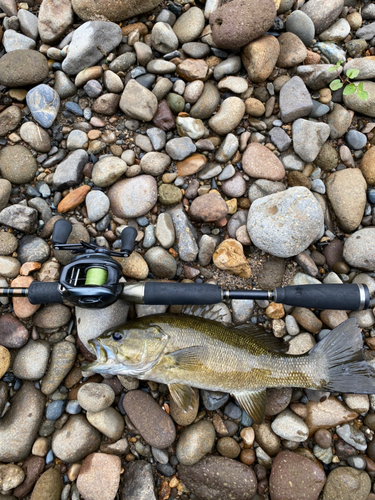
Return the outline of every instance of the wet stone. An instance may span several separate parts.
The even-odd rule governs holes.
[[[200,422],[191,425],[185,428],[181,434],[177,443],[176,451],[176,455],[180,463],[187,465],[193,465],[203,458],[206,454],[210,452],[214,444],[215,438],[215,430],[211,422],[207,420],[201,420]]]
[[[76,358],[76,349],[74,345],[69,342],[64,341],[54,345],[52,349],[52,356],[50,365],[47,373],[42,382],[42,392],[48,395],[53,393],[58,387],[67,374],[68,374],[74,363]]]

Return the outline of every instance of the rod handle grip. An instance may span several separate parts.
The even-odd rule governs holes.
[[[38,304],[57,303],[62,303],[63,301],[61,293],[59,291],[59,282],[47,282],[33,281],[30,285],[28,291],[28,299],[30,303],[34,305]]]
[[[319,309],[355,310],[368,308],[370,300],[370,294],[367,286],[363,284],[325,284],[317,285],[305,285],[287,286],[283,288],[276,288],[274,301],[278,303],[283,303],[287,305]]]
[[[159,282],[145,282],[144,299],[144,304],[153,305],[202,305],[220,303],[222,300],[222,292],[220,287],[216,285],[206,284]]]

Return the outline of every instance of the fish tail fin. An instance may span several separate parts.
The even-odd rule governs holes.
[[[363,342],[361,333],[355,318],[350,318],[338,326],[310,351],[309,356],[320,358],[325,358],[328,371],[328,380],[323,389],[333,392],[338,392],[358,394],[375,394],[375,372],[369,364],[364,360],[363,353]]]

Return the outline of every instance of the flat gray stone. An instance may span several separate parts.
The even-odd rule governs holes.
[[[292,131],[293,144],[295,153],[307,163],[313,162],[318,155],[321,149],[331,133],[330,126],[324,123],[301,119],[296,120],[293,124]]]
[[[314,105],[309,92],[301,78],[297,76],[295,76],[285,83],[281,89],[279,99],[281,118],[284,123],[291,122],[299,118],[309,115]]]
[[[181,204],[168,211],[168,212],[172,219],[178,244],[177,245],[179,256],[184,262],[193,262],[196,258],[198,254],[198,246],[196,240],[196,233],[187,216]]]
[[[82,172],[85,165],[88,161],[88,156],[87,152],[81,149],[78,149],[73,152],[58,165],[53,176],[53,186],[55,190],[59,190],[61,191],[71,187],[77,186],[82,180],[83,176]]]
[[[124,500],[156,500],[155,489],[152,469],[150,464],[142,460],[138,460],[127,464],[124,476],[124,486],[121,499]]]

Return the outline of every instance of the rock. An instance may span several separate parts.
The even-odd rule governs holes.
[[[120,4],[120,6],[116,0],[105,0],[99,4],[93,0],[73,0],[72,4],[74,11],[79,17],[85,21],[89,21],[93,19],[102,19],[103,17],[114,22],[119,22],[150,11],[159,5],[160,0],[147,0],[141,3],[134,0],[128,0]]]
[[[10,106],[0,113],[0,137],[6,136],[9,133],[16,129],[19,125],[21,121],[22,117],[22,113],[19,107],[15,106]]]
[[[215,429],[211,422],[207,420],[202,420],[185,428],[182,432],[177,442],[176,449],[176,456],[180,463],[187,466],[190,466],[195,464],[211,451],[215,441]]]
[[[97,309],[93,310],[76,307],[75,309],[75,313],[77,321],[77,331],[79,339],[87,349],[89,347],[87,341],[99,336],[104,331],[110,328],[114,328],[126,322],[128,313],[129,305],[121,300],[118,301],[104,309]]]
[[[70,192],[59,204],[57,208],[59,213],[65,213],[76,208],[83,203],[88,193],[91,189],[91,187],[87,185],[84,185]]]
[[[53,187],[57,190],[63,190],[78,185],[82,181],[83,175],[83,169],[88,160],[88,156],[86,151],[79,149],[70,154],[60,163],[58,165],[53,176]]]
[[[38,217],[38,213],[35,209],[16,204],[11,206],[4,209],[0,212],[0,223],[4,224],[8,226],[23,232],[26,233],[34,232],[36,229]]]
[[[269,131],[269,137],[272,143],[277,147],[278,151],[283,152],[287,150],[290,146],[292,142],[290,138],[286,132],[280,127],[275,127]]]
[[[7,146],[0,151],[0,168],[2,177],[15,184],[22,184],[30,182],[34,179],[37,169],[37,164],[35,159],[28,149],[21,145],[17,145],[13,146]]]
[[[216,134],[221,135],[226,135],[236,128],[242,119],[244,115],[245,111],[245,106],[243,102],[240,98],[236,97],[230,97],[224,100],[218,112],[209,120],[208,125]]]
[[[301,10],[294,10],[288,17],[286,21],[286,28],[287,32],[291,32],[300,38],[307,47],[311,45],[315,35],[315,28],[314,24],[311,19],[306,13]]]
[[[219,220],[226,216],[228,209],[227,205],[219,193],[209,193],[202,196],[197,197],[192,203],[190,207],[190,214],[192,218],[199,221],[206,222],[210,222]]]
[[[112,407],[110,407],[98,412],[93,412],[87,411],[86,416],[91,425],[92,425],[108,438],[112,440],[117,440],[121,438],[123,434],[125,426],[124,420],[121,414]]]
[[[349,128],[351,121],[351,116],[349,112],[343,107],[337,103],[333,103],[333,110],[327,117],[327,122],[330,127],[331,132],[330,133],[330,139],[336,139],[342,137],[346,133]]]
[[[208,66],[206,62],[202,59],[193,59],[189,58],[191,59],[186,59],[178,65],[177,70],[178,75],[188,82],[193,82],[191,81],[200,80],[205,81],[207,77],[208,70]]]
[[[47,341],[40,340],[34,341],[30,340],[25,346],[18,351],[13,366],[13,372],[18,379],[25,380],[40,380],[44,375],[46,371],[49,358],[50,346]]]
[[[135,279],[144,279],[148,276],[149,270],[148,266],[146,262],[141,255],[134,251],[128,258],[115,258],[119,262],[122,267],[122,269],[124,276]]]
[[[278,39],[280,46],[280,53],[276,65],[281,68],[288,68],[296,66],[301,63],[305,60],[307,56],[307,52],[306,48],[304,44],[298,36],[291,32],[285,32],[287,33],[282,33]]]
[[[355,94],[348,96],[343,97],[345,105],[350,109],[358,113],[366,115],[366,116],[375,117],[375,83],[370,81],[363,81],[363,90],[368,92],[368,100],[363,101]]]
[[[310,162],[314,161],[325,142],[328,138],[330,134],[330,128],[327,124],[309,121],[301,118],[293,122],[292,131],[294,151],[306,162]]]
[[[69,372],[75,361],[77,352],[75,347],[71,342],[63,341],[53,345],[51,360],[48,371],[41,383],[41,389],[43,394],[50,395],[56,390],[62,381]]]
[[[280,52],[280,45],[275,37],[267,35],[260,38],[250,43],[243,48],[241,55],[243,64],[248,73],[248,76],[251,81],[259,83],[265,81],[271,74],[277,62]]]
[[[119,76],[112,71],[108,70],[104,72],[103,77],[103,82],[106,89],[110,92],[114,93],[118,93],[122,92],[124,87],[122,82]]]
[[[269,482],[270,493],[273,500],[281,500],[285,498],[292,500],[298,500],[301,498],[306,498],[306,500],[317,500],[326,480],[324,472],[318,464],[299,454],[288,451],[281,451],[273,461]]]
[[[91,426],[83,415],[71,415],[62,429],[55,431],[52,440],[52,449],[54,454],[63,461],[69,463],[73,463],[83,459],[91,453],[98,449],[101,439],[99,432],[92,426]]]
[[[12,464],[6,465],[0,465],[0,471],[1,481],[0,483],[2,491],[6,494],[15,488],[22,483],[25,477],[25,474],[22,468],[16,465]]]
[[[156,112],[158,105],[157,99],[154,94],[134,80],[130,80],[127,84],[121,97],[120,104],[121,110],[129,117],[145,121],[151,121]]]
[[[368,149],[363,157],[360,165],[360,169],[367,183],[371,186],[375,186],[375,172],[374,165],[375,151],[373,151],[373,148],[369,148],[371,149]]]
[[[10,364],[11,360],[11,356],[10,353],[4,346],[0,345],[0,372],[1,378],[8,371]]]
[[[39,52],[32,50],[15,50],[10,53],[3,55],[0,61],[0,84],[10,87],[22,87],[26,85],[34,85],[39,83],[45,79],[48,75],[48,68],[47,59]]]
[[[163,174],[165,170],[170,166],[171,160],[169,156],[164,153],[154,152],[150,152],[145,154],[142,158],[140,163],[142,170],[145,174],[149,174],[155,176],[155,177]]]
[[[42,474],[36,483],[31,496],[29,500],[59,500],[61,495],[62,487],[62,481],[60,473],[57,469],[51,468]]]
[[[356,470],[350,467],[340,467],[330,472],[327,479],[327,482],[324,489],[323,500],[334,500],[338,499],[343,500],[365,500],[367,499],[371,489],[371,481],[369,475],[364,471]]]
[[[39,390],[35,388],[33,383],[26,381],[12,399],[10,409],[2,419],[0,423],[0,458],[1,462],[16,462],[23,461],[29,455],[37,434],[43,414],[44,410],[45,399]]]
[[[180,478],[185,485],[199,498],[203,500],[218,500],[222,498],[234,498],[237,500],[251,500],[256,490],[257,483],[255,474],[251,468],[230,458],[212,456],[205,457],[193,466],[179,465],[178,469]]]
[[[103,192],[99,191],[92,191],[87,194],[86,201],[86,205],[87,209],[88,217],[92,222],[96,222],[101,220],[108,212],[110,207],[110,203],[108,198]]]
[[[187,216],[181,204],[175,207],[168,212],[172,219],[175,231],[175,235],[177,240],[177,245],[179,256],[184,262],[192,262],[195,260],[198,253],[198,247],[195,236],[196,233]]]
[[[181,161],[177,161],[177,169],[178,175],[183,177],[192,175],[197,173],[203,169],[206,164],[207,160],[206,156],[201,154],[194,154],[188,157]],[[173,150],[172,154],[174,155],[179,154],[173,145]],[[169,145],[169,151],[172,151],[172,149]]]
[[[5,14],[10,17],[15,16],[17,16],[17,6],[15,1],[13,0],[1,0],[0,3],[0,7]]]
[[[166,448],[174,442],[176,435],[175,427],[172,420],[153,399],[150,395],[142,391],[129,391],[125,396],[123,400],[123,407],[128,416],[137,429],[147,443],[157,448],[162,449]]]
[[[94,166],[92,173],[92,180],[97,186],[102,188],[107,187],[112,185],[127,171],[128,167],[125,161],[121,159],[114,156],[108,156],[99,160]]]
[[[275,434],[284,439],[289,440],[295,442],[302,442],[308,439],[309,433],[308,427],[304,424],[303,420],[290,410],[286,409],[276,417],[276,419],[272,422],[271,427]]]
[[[190,117],[197,118],[203,120],[211,118],[212,114],[216,109],[219,103],[220,99],[220,94],[216,86],[210,82],[206,82],[200,96],[193,106],[190,111]],[[192,84],[197,85],[199,81],[194,81],[185,88],[188,89]]]
[[[9,255],[16,251],[16,250],[18,246],[18,241],[12,233],[4,232],[0,232],[0,255]]]
[[[190,138],[186,137],[182,137],[180,138],[171,139],[171,140],[167,142],[166,147],[166,151],[173,160],[177,160],[181,161],[186,159],[190,155],[196,151],[196,147]],[[194,161],[199,159],[197,155],[194,155]]]
[[[278,181],[284,178],[285,174],[285,169],[280,161],[269,149],[262,145],[257,143],[250,143],[243,154],[242,161],[244,171],[251,177],[256,178],[266,179],[274,181]]]
[[[114,500],[120,483],[121,461],[119,457],[103,453],[93,453],[86,457],[81,466],[77,480],[77,488],[83,498],[89,498],[93,500]]]
[[[115,215],[126,218],[133,218],[142,216],[149,212],[153,207],[157,200],[157,185],[154,177],[147,175],[142,175],[134,178],[125,179],[117,182],[108,190],[108,197],[111,204],[111,208]]]
[[[328,4],[322,0],[310,0],[310,3],[305,4],[301,7],[301,11],[308,15],[314,23],[316,34],[320,34],[325,30],[330,27],[340,14],[344,6],[344,0],[334,0]]]
[[[340,224],[341,228],[346,232],[351,232],[355,230],[361,222],[363,216],[366,203],[366,182],[359,169],[345,169],[332,174],[326,180],[327,194]]]
[[[29,11],[24,9],[20,9],[18,13],[18,18],[20,25],[21,30],[26,36],[31,38],[37,40],[39,34],[38,31],[38,18],[33,14]]]
[[[197,415],[199,407],[199,393],[197,388],[193,388],[194,396],[192,399],[191,404],[187,412],[184,412],[179,405],[175,402],[173,398],[170,398],[170,412],[171,416],[176,423],[184,427],[188,426],[193,423]]]
[[[29,144],[31,148],[39,152],[46,153],[50,151],[51,147],[51,142],[48,132],[31,121],[23,123],[20,129],[20,135],[23,140]],[[0,118],[1,121],[1,115]]]
[[[177,20],[173,26],[173,30],[175,33],[181,45],[182,44],[196,40],[200,35],[205,25],[205,21],[204,16],[202,10],[198,7],[192,7],[180,16],[179,16]]]
[[[265,1],[261,7],[256,1],[252,0],[245,2],[242,0],[236,0],[230,4],[226,4],[212,12],[209,19],[212,32],[212,37],[216,46],[225,49],[235,49],[241,47],[258,38],[266,32],[273,24],[276,14],[274,1],[270,0]]]
[[[19,348],[23,346],[27,343],[29,336],[28,330],[26,328],[20,321],[10,314],[5,314],[0,317],[0,345],[11,349],[15,348]]]
[[[172,246],[175,240],[175,233],[171,217],[168,212],[164,212],[159,214],[157,221],[155,233],[156,237],[161,245],[165,248],[168,249]]]
[[[250,208],[247,227],[251,240],[257,247],[275,256],[287,258],[297,254],[304,250],[323,233],[323,214],[320,206],[309,190],[303,187],[293,187],[286,191],[270,195],[254,201]],[[290,215],[295,211],[295,216]],[[277,232],[273,229],[277,227]]]
[[[55,82],[54,89],[59,95],[61,99],[66,99],[73,96],[77,95],[77,88],[75,85],[64,72],[60,71],[55,71]]]
[[[115,394],[112,388],[106,384],[92,383],[87,383],[81,387],[78,391],[77,395],[77,399],[81,407],[85,410],[91,412],[100,412],[111,406],[115,398]]]
[[[345,242],[343,255],[345,260],[350,266],[371,271],[375,268],[375,256],[371,246],[375,237],[375,231],[371,228],[364,228],[352,234]]]
[[[291,122],[297,119],[309,115],[313,106],[313,102],[309,93],[304,83],[300,77],[296,76],[285,83],[280,91],[279,99],[281,118],[285,123]]]
[[[124,484],[122,500],[156,500],[154,484],[153,473],[151,465],[145,461],[141,460],[138,460],[127,464],[124,476]]]
[[[161,278],[174,279],[177,269],[177,264],[174,258],[168,251],[163,248],[159,247],[155,247],[148,250],[144,256],[145,260],[149,266],[151,272],[157,277]]]
[[[73,24],[73,9],[69,0],[62,0],[61,2],[57,0],[44,0],[40,7],[38,19],[38,30],[43,43],[51,45],[58,41]]]
[[[119,103],[121,99],[119,95],[112,93],[107,93],[107,94],[100,96],[94,103],[91,108],[93,112],[100,114],[105,114],[103,115],[111,116],[117,113]]]
[[[251,269],[243,253],[243,247],[238,241],[231,239],[227,239],[219,245],[213,256],[213,262],[218,268],[224,270],[230,274],[233,274],[248,279],[251,275]]]
[[[345,137],[345,141],[348,145],[350,149],[357,150],[361,149],[365,146],[367,142],[367,138],[366,135],[356,130],[348,130],[350,131],[346,133]]]
[[[5,31],[3,38],[3,43],[5,50],[9,53],[16,50],[26,50],[31,49],[29,50],[35,49],[36,45],[35,40],[21,34],[12,29],[9,29]]]
[[[331,64],[307,64],[296,67],[295,74],[301,78],[309,89],[314,90],[319,90],[326,87],[337,77],[337,73],[342,74],[342,67],[338,68],[336,73],[331,71],[330,72]]]
[[[41,84],[28,91],[26,98],[27,104],[33,117],[43,128],[50,128],[56,118],[60,105],[60,98],[56,91],[47,85]]]
[[[168,23],[164,22],[156,22],[152,30],[151,39],[152,45],[156,50],[162,54],[166,54],[172,52],[178,48],[179,41],[173,29]]]
[[[236,172],[236,174],[228,180],[223,182],[222,187],[223,192],[226,196],[231,197],[239,198],[239,197],[243,196],[246,190],[246,182],[243,177],[243,176],[240,172]]]
[[[319,429],[327,429],[353,420],[357,418],[358,414],[353,411],[348,409],[345,405],[333,397],[330,397],[322,402],[316,402],[310,401],[306,406],[307,412],[307,416],[304,420],[309,429],[310,436],[314,434]]]
[[[122,38],[121,29],[117,24],[100,21],[90,21],[81,25],[74,31],[72,40],[69,46],[68,54],[62,64],[63,71],[69,75],[75,75],[87,67],[95,65],[103,56],[103,52],[107,54],[120,44]],[[100,46],[101,50],[99,50],[98,45]]]

